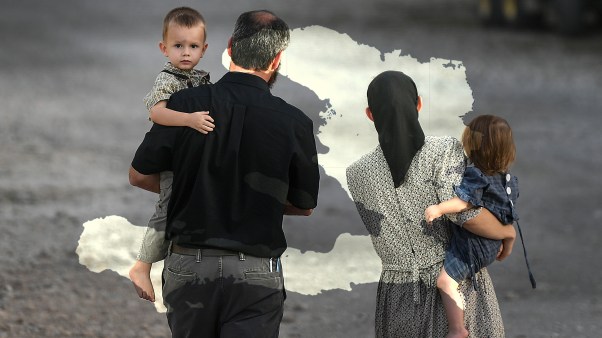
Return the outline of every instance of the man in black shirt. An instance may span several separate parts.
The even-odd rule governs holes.
[[[165,261],[163,295],[169,324],[174,337],[277,337],[283,309],[284,294],[282,270],[279,258],[286,248],[286,242],[282,229],[283,214],[309,215],[317,202],[319,174],[312,121],[298,109],[271,94],[269,89],[275,78],[282,54],[290,39],[288,25],[269,11],[255,11],[242,14],[237,20],[234,32],[228,44],[228,52],[231,57],[230,71],[217,83],[184,90],[172,95],[166,107],[183,112],[210,111],[216,127],[207,136],[189,128],[153,125],[137,151],[130,169],[130,181],[133,185],[155,192],[159,191],[158,172],[169,170],[174,172],[173,189],[167,212],[166,240],[171,241],[171,249]]]

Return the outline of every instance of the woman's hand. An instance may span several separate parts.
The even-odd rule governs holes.
[[[502,261],[510,255],[512,251],[515,239],[516,238],[508,238],[503,240],[502,239],[502,244],[495,260]],[[507,225],[511,227],[513,226],[511,225]]]

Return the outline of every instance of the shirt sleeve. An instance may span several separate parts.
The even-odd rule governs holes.
[[[312,123],[310,121],[307,125],[303,125],[296,133],[296,148],[293,154],[289,170],[289,191],[287,197],[288,201],[296,207],[303,209],[312,209],[316,207],[319,187],[319,171],[316,146],[313,131]]]
[[[171,95],[181,89],[178,80],[173,76],[164,72],[160,72],[156,78],[153,86],[150,92],[143,99],[148,111],[156,104],[161,101],[170,99]]]
[[[151,130],[145,134],[144,139],[137,150],[131,165],[137,171],[144,175],[148,175],[157,173],[171,169],[173,151],[178,131],[182,128],[176,127],[168,127],[156,124],[153,124]]]
[[[470,166],[465,170],[461,184],[455,188],[455,192],[460,199],[473,205],[474,206],[483,206],[482,198],[483,192],[489,184],[485,178],[480,170],[474,167]]]

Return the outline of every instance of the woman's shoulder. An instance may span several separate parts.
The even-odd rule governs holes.
[[[455,138],[450,136],[428,136],[425,138],[425,142],[421,150],[421,154],[428,156],[440,156],[451,151],[456,152],[463,152],[461,143]]]
[[[439,147],[447,145],[448,146],[453,146],[460,145],[460,144],[459,140],[454,137],[450,136],[426,136],[425,139],[425,145]]]
[[[380,165],[382,163],[382,159],[385,158],[379,145],[375,149],[370,152],[363,155],[347,167],[347,171],[348,175],[351,172],[364,169],[367,167],[372,167]]]

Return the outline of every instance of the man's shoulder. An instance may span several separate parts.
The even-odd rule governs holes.
[[[193,98],[196,100],[211,96],[210,89],[211,84],[208,84],[190,88],[185,88],[176,92],[171,96],[170,100],[187,100]]]
[[[292,118],[297,122],[302,124],[312,126],[313,122],[302,110],[295,106],[287,102],[283,99],[277,96],[272,95],[271,107],[279,113],[284,114],[288,117]]]

